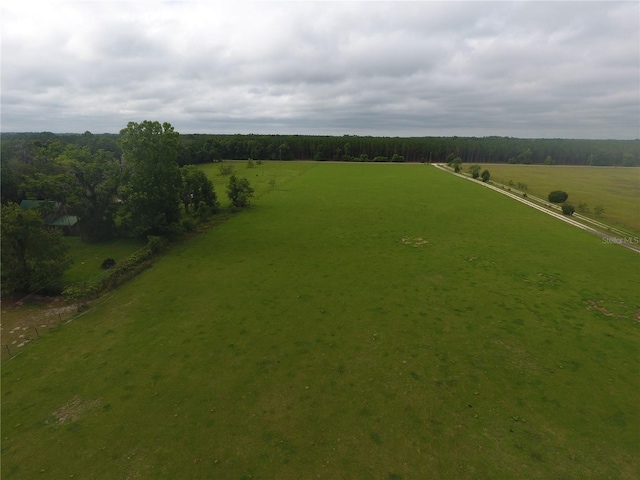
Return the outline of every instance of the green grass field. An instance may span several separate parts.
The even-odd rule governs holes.
[[[84,241],[79,237],[64,237],[70,248],[70,253],[73,258],[73,264],[65,273],[62,280],[65,284],[87,281],[99,276],[105,272],[101,268],[102,262],[107,258],[112,258],[117,262],[125,259],[136,251],[144,246],[144,242],[132,239],[123,239],[107,242],[88,242]]]
[[[8,479],[57,478],[271,478],[386,479],[473,478],[530,479],[639,478],[640,422],[637,399],[640,391],[639,256],[493,192],[425,165],[291,164],[284,166],[265,165],[265,179],[271,167],[299,169],[273,191],[264,183],[251,209],[177,247],[140,276],[98,302],[87,314],[51,331],[2,366],[2,477]]]
[[[640,168],[621,167],[619,168],[609,167],[567,166],[497,165],[486,165],[491,173],[491,179],[506,185],[510,180],[515,183],[522,182],[528,185],[528,193],[545,199],[552,190],[563,190],[570,194],[568,202],[576,206],[581,203],[586,204],[588,211],[582,213],[590,217],[620,228],[635,234],[640,234]],[[594,207],[599,204],[605,208],[601,217],[594,214]]]

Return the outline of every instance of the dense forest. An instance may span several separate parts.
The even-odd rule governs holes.
[[[539,164],[548,163],[572,165],[589,165],[628,166],[637,165],[640,158],[640,141],[544,139],[524,139],[500,137],[429,137],[413,138],[346,136],[340,137],[322,136],[274,135],[182,135],[179,163],[201,163],[223,159],[275,159],[280,160],[359,161],[444,162],[451,155],[470,163],[522,163]]]
[[[226,159],[245,160],[249,158],[256,160],[376,161],[417,162],[444,162],[453,157],[460,157],[464,163],[508,163],[613,166],[637,166],[640,162],[640,140],[525,139],[506,137],[413,137],[327,136],[292,135],[243,135],[181,134],[177,160],[180,165],[214,162]],[[47,148],[57,145],[61,148],[71,144],[89,148],[93,151],[102,150],[111,152],[117,157],[120,153],[117,134],[93,134],[86,132],[82,134],[57,135],[50,133],[18,134],[3,134],[1,143],[3,173],[7,165],[27,161]]]

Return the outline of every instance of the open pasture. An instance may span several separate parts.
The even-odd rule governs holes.
[[[494,192],[424,165],[290,164],[301,171],[286,182],[286,188],[265,189],[251,209],[173,249],[171,253],[68,325],[55,329],[2,366],[2,474],[5,479],[38,478],[361,478],[384,479],[469,478],[535,479],[634,478],[639,477],[640,425],[636,396],[640,393],[638,255],[578,230]]]
[[[640,234],[640,168],[634,167],[553,166],[493,164],[487,166],[491,173],[491,179],[508,186],[510,180],[515,183],[521,182],[528,185],[528,193],[546,200],[549,193],[555,190],[565,190],[569,195],[568,202],[576,206],[582,203],[586,205],[587,210],[580,213],[635,234]],[[599,216],[594,212],[597,205],[604,206],[604,212]]]

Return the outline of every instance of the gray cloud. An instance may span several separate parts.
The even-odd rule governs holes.
[[[638,24],[640,5],[636,2],[445,2],[309,3],[91,2],[75,3],[55,2],[34,7],[25,2],[2,7],[2,131],[116,132],[130,121],[150,119],[170,122],[183,133],[285,133],[399,135],[503,135],[529,137],[640,138],[640,42]]]

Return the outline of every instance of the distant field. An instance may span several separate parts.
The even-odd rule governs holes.
[[[253,176],[260,193],[252,208],[178,247],[151,268],[68,325],[57,327],[2,366],[2,477],[8,479],[57,478],[268,478],[423,479],[428,478],[573,479],[596,478],[637,479],[640,475],[640,417],[637,400],[640,389],[639,256],[489,190],[426,165],[378,165],[295,163],[275,166],[297,172],[273,190],[264,178]]]
[[[563,190],[569,193],[569,202],[576,206],[582,202],[589,208],[585,215],[624,229],[636,234],[640,234],[640,168],[569,166],[493,165],[487,166],[491,173],[491,179],[506,184],[511,180],[515,183],[522,182],[528,185],[528,193],[546,199],[550,191]],[[594,209],[597,204],[604,206],[604,213],[600,216],[595,215]]]
[[[266,161],[261,164],[254,162],[252,168],[248,168],[248,163],[244,161],[225,161],[224,164],[229,164],[233,166],[235,175],[239,178],[247,178],[254,189],[256,198],[270,191],[287,189],[286,184],[291,180],[316,165],[314,162],[270,161]],[[229,176],[220,174],[221,163],[208,163],[199,166],[213,183],[219,201],[222,208],[227,208],[229,204],[226,188],[229,181]],[[251,201],[255,202],[255,198]]]

